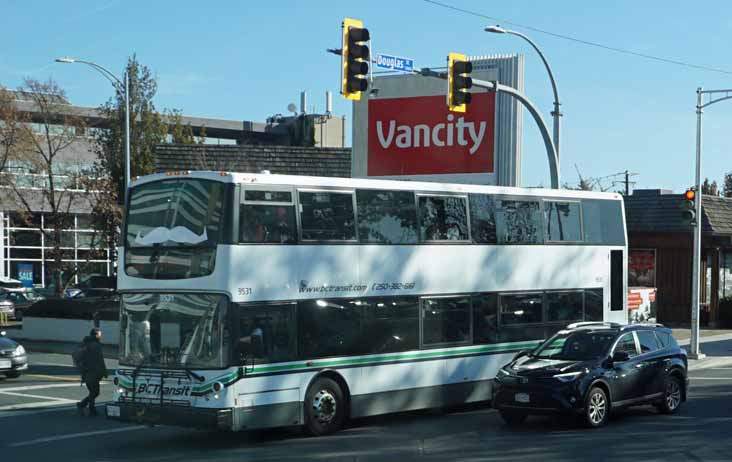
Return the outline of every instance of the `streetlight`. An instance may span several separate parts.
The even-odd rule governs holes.
[[[702,217],[701,213],[702,197],[701,183],[702,143],[702,119],[703,109],[713,104],[726,100],[732,99],[732,89],[716,90],[703,90],[700,86],[697,90],[697,100],[696,109],[697,119],[696,142],[696,181],[695,212],[696,220],[694,227],[692,279],[691,330],[690,348],[689,357],[693,359],[700,359],[706,356],[699,350],[699,332],[700,272]],[[703,103],[703,97],[706,94],[711,96],[708,102]]]
[[[127,192],[130,182],[130,120],[129,97],[129,75],[126,69],[124,76],[124,83],[111,72],[100,65],[93,62],[67,57],[56,58],[55,61],[61,63],[80,63],[85,64],[93,68],[110,81],[114,88],[119,92],[123,92],[125,99],[125,204],[127,204]]]
[[[503,28],[497,25],[495,26],[487,26],[484,30],[491,33],[506,34],[514,35],[522,38],[528,42],[535,50],[539,55],[544,64],[549,76],[554,96],[554,110],[550,113],[553,117],[553,138],[557,159],[559,162],[560,152],[559,144],[560,132],[560,119],[561,115],[560,108],[560,103],[556,83],[550,67],[544,55],[536,44],[527,36],[519,32]]]

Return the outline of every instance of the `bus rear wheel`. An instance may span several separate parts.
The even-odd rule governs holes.
[[[346,412],[344,395],[342,390],[338,383],[331,379],[326,377],[320,377],[307,389],[305,403],[305,412],[306,426],[311,435],[320,436],[334,433],[341,427],[345,419]]]

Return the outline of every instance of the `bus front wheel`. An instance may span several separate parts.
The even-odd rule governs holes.
[[[320,377],[308,389],[306,394],[305,405],[306,425],[309,432],[316,436],[326,435],[336,432],[342,425],[346,414],[344,394],[337,382],[327,377]]]

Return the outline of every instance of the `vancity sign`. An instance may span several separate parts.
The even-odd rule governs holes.
[[[473,99],[465,113],[453,113],[448,110],[444,95],[370,99],[368,103],[368,176],[474,173],[494,173],[495,109],[495,92],[473,93]]]

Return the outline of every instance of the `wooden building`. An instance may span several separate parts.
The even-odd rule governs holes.
[[[693,242],[692,227],[682,219],[681,212],[686,199],[683,194],[673,194],[668,190],[635,190],[631,196],[624,197],[629,243],[629,286],[657,287],[657,321],[669,324],[682,324],[690,322]],[[700,295],[702,306],[701,323],[711,326],[732,327],[732,199],[705,195],[702,200],[702,246]]]

